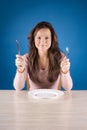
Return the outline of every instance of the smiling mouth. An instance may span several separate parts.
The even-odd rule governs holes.
[[[44,47],[46,45],[41,45],[41,47]]]

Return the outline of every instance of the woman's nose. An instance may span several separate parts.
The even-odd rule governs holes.
[[[45,43],[45,39],[41,39],[41,43]]]

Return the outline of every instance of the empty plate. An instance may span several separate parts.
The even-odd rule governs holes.
[[[31,90],[28,92],[30,96],[32,96],[34,98],[41,98],[45,99],[52,98],[56,98],[64,94],[64,92],[59,90],[49,89],[34,89],[36,90]]]

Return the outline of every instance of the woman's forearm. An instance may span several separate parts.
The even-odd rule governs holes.
[[[63,73],[61,73],[61,79],[62,87],[66,90],[71,90],[73,86],[73,82],[71,76],[70,77],[70,72],[69,72],[65,74]]]
[[[26,72],[21,73],[17,71],[14,79],[13,85],[16,90],[20,90],[24,88],[26,77]]]

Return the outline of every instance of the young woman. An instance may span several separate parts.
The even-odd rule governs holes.
[[[16,90],[20,90],[24,88],[25,82],[28,81],[28,88],[29,90],[36,89],[46,89],[61,89],[62,86],[65,90],[71,90],[73,85],[71,76],[70,75],[70,63],[66,56],[61,52],[59,48],[58,41],[56,34],[53,27],[52,26],[49,22],[40,22],[35,26],[31,32],[28,37],[29,43],[29,53],[26,54],[22,56],[20,55],[16,55],[16,58],[15,63],[17,67],[17,71],[14,80],[14,87]]]

